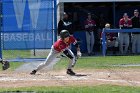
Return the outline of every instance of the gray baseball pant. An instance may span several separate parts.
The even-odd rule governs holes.
[[[55,50],[53,46],[52,45],[50,52],[45,61],[45,62],[42,63],[38,65],[38,66],[36,70],[37,71],[42,69],[46,66],[48,66],[52,61],[53,63],[53,59],[54,59],[61,53],[63,52],[59,52]],[[68,48],[66,50],[69,52],[67,53],[73,57],[71,59],[70,57],[69,66],[68,64],[68,69],[71,69],[74,64],[75,64],[76,60],[75,61],[75,56],[72,51]]]
[[[119,42],[119,48],[121,53],[124,54],[122,53],[127,53],[129,45],[129,34],[127,33],[120,33],[118,34]],[[124,49],[123,51],[123,46],[125,43]]]
[[[133,34],[132,39],[132,53],[140,53],[140,34]]]
[[[94,33],[92,32],[87,32],[86,30],[86,36],[87,48],[88,53],[92,53],[93,51],[94,41],[95,43],[94,37]]]

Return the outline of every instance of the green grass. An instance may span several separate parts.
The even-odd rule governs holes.
[[[10,68],[7,70],[12,71],[13,71],[17,68],[24,64],[24,62],[10,62]],[[1,70],[3,69],[1,68],[0,68]],[[0,67],[1,67],[1,66],[0,65]]]
[[[24,62],[10,62],[10,66],[9,70],[13,70],[12,71],[24,64]]]
[[[140,64],[140,56],[108,56],[104,57],[100,56],[101,57],[83,57],[79,59],[78,60],[75,68],[86,68],[84,69],[90,68],[88,69],[96,68],[100,69],[102,68],[106,68],[111,67],[109,68],[113,67],[114,68],[113,64],[114,65],[129,64]],[[61,68],[59,69],[66,67],[68,63],[68,59],[67,58],[63,58],[60,60],[61,61],[57,63],[56,68]],[[140,68],[140,67],[126,67],[129,68]],[[115,68],[118,68],[119,66],[117,67],[116,65]],[[124,66],[123,68],[125,68]]]
[[[14,91],[16,93],[15,90],[18,93],[23,93],[18,91],[34,91],[36,93],[140,93],[140,89],[139,87],[129,86],[124,86],[106,85],[99,85],[97,86],[70,86],[52,87],[33,87],[15,88],[0,88],[0,93],[4,93],[4,91]],[[127,64],[140,64],[140,56],[108,56],[104,57],[100,56],[101,57],[83,57],[79,59],[75,67],[77,69],[103,69],[113,67],[109,65]],[[67,58],[63,58],[55,65],[55,69],[59,69],[61,70],[66,68],[68,64],[68,60]],[[20,66],[21,65],[25,63],[23,62],[10,62],[11,68],[8,70],[13,70]],[[128,67],[131,68],[140,68],[138,67]],[[28,92],[31,93],[33,92]],[[117,66],[116,68],[118,68]]]
[[[19,57],[28,58],[32,55],[31,54],[30,50],[3,50],[2,54],[3,58],[7,59],[8,57],[8,59],[11,58],[15,58]]]
[[[7,88],[0,88],[0,92],[3,93],[5,91],[13,91],[19,93],[19,91],[32,91],[36,93],[140,93],[140,89],[139,87],[135,87],[121,86],[105,85],[101,85],[97,86],[87,86],[79,87],[81,86],[77,87],[79,86],[73,86],[69,87],[71,86],[59,87],[31,87],[25,88],[27,87],[23,88],[13,88],[15,89]],[[33,92],[28,92],[31,93]]]
[[[83,57],[79,59],[78,60],[76,65],[75,66],[76,69],[99,69],[114,68],[140,68],[140,66],[136,67],[122,67],[116,66],[114,67],[113,65],[128,64],[140,64],[140,56],[108,56],[104,57],[100,56],[101,57]],[[54,69],[65,69],[67,67],[68,63],[69,60],[66,58],[62,58],[54,67]],[[10,62],[10,70],[14,70],[15,69],[21,65],[25,63],[23,62]]]

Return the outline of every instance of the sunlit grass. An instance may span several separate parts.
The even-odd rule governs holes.
[[[106,68],[110,67],[111,69],[111,67],[115,68],[120,67],[116,65],[133,64],[138,64],[140,65],[140,56],[105,56],[107,57],[99,56],[101,57],[97,56],[99,57],[83,57],[78,59],[77,63],[75,68],[87,68],[85,69],[89,68],[91,69],[95,68],[99,68],[97,69],[102,68]],[[69,60],[67,58],[63,58],[57,63],[56,68],[63,68],[67,66]],[[130,67],[132,66],[126,68],[140,68],[140,66],[135,67]],[[115,64],[116,66],[114,67]]]
[[[15,93],[22,93],[24,91],[26,93],[140,93],[140,89],[139,87],[127,86],[122,86],[106,85],[102,85],[98,86],[71,86],[55,87],[33,87],[17,88],[0,88],[0,92],[3,93],[5,92],[5,93],[12,93],[13,92]],[[5,91],[7,91],[9,92],[7,92]],[[11,91],[13,91],[11,92],[10,91]],[[26,92],[27,91],[29,92]]]

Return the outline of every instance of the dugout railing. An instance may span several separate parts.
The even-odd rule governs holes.
[[[105,56],[106,56],[106,48],[107,50],[106,43],[106,33],[109,33],[107,32],[112,33],[125,32],[131,33],[132,32],[140,32],[140,29],[136,28],[130,29],[107,29],[103,28],[102,34],[101,39],[102,37],[102,55]]]

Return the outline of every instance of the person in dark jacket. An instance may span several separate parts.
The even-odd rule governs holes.
[[[133,32],[132,35],[132,53],[136,54],[134,53],[140,53],[140,32]],[[131,18],[132,22],[132,28],[135,29],[140,29],[140,19],[139,12],[136,8],[136,10],[134,10],[134,16]]]
[[[62,30],[68,30],[71,35],[73,34],[73,26],[72,22],[69,17],[69,16],[65,11],[63,14],[63,19],[60,20],[58,24],[58,36]]]

